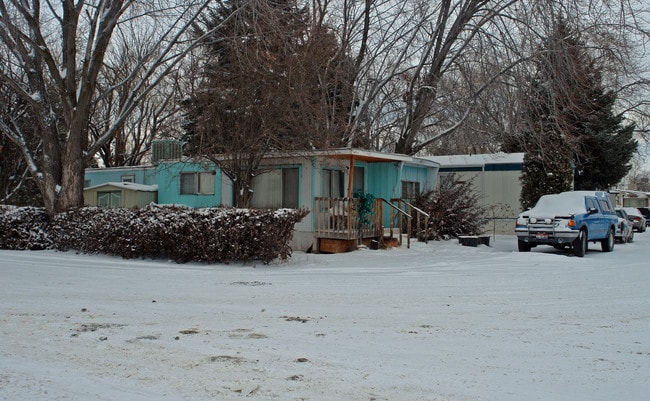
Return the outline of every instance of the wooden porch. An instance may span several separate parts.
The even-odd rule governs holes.
[[[364,218],[358,214],[360,200],[356,198],[336,198],[316,197],[314,204],[314,234],[317,239],[319,252],[330,253],[348,252],[356,249],[360,245],[383,247],[389,244],[393,246],[402,245],[404,235],[409,248],[411,237],[416,236],[420,230],[426,231],[428,227],[428,214],[402,199],[392,199],[390,202],[381,198],[374,199],[372,212]],[[383,223],[387,220],[389,222],[387,226]]]

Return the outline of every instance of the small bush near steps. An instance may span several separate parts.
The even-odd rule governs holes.
[[[277,258],[284,260],[292,254],[289,244],[293,234],[294,225],[307,215],[308,211],[291,209],[261,210],[219,208],[197,209],[181,207],[151,205],[138,209],[109,209],[90,207],[77,209],[57,215],[50,221],[43,209],[26,208],[0,209],[0,249],[32,250],[43,249],[74,250],[85,253],[97,253],[121,256],[125,258],[168,258],[180,263],[191,261],[210,262],[221,262],[259,260],[267,263]]]
[[[423,192],[416,197],[414,205],[421,209],[429,214],[427,234],[419,233],[419,240],[424,240],[425,234],[427,240],[435,240],[446,239],[463,235],[481,235],[487,219],[487,208],[480,205],[480,196],[473,190],[470,182],[457,180],[454,174],[441,181],[439,187],[434,190]]]

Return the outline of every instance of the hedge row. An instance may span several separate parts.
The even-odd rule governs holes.
[[[0,249],[36,250],[43,249],[74,250],[86,253],[98,253],[121,256],[125,258],[168,258],[180,263],[191,261],[214,262],[258,260],[269,262],[277,258],[285,259],[292,253],[288,243],[292,238],[294,225],[307,215],[307,210],[280,209],[276,211],[220,208],[202,209],[152,205],[139,209],[125,209],[81,208],[57,215],[50,221],[43,209],[35,208],[4,209],[0,215]]]
[[[49,220],[44,208],[28,207],[15,208],[13,207],[0,206],[0,248],[4,249],[25,250],[39,250],[48,249],[53,247],[53,242],[49,234]]]

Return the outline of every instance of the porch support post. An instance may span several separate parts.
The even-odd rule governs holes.
[[[354,175],[354,155],[351,155],[350,161],[349,172],[348,182],[347,195],[348,198],[352,198],[353,181]]]

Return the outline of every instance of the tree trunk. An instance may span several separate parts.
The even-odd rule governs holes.
[[[32,171],[32,176],[37,184],[42,195],[44,205],[49,216],[52,217],[58,212],[58,204],[59,190],[61,186],[62,166],[62,160],[61,147],[56,122],[47,105],[41,109],[37,119],[40,124],[43,142],[43,161],[37,169]]]
[[[252,186],[252,180],[248,180],[251,182],[246,182],[241,178],[233,183],[234,199],[234,206],[240,208],[249,208],[252,199],[253,193],[251,190]]]
[[[410,155],[417,153],[420,149],[414,146],[415,140],[419,135],[427,115],[430,111],[437,92],[434,88],[438,83],[438,78],[429,82],[430,86],[426,88],[420,88],[417,97],[417,102],[412,113],[404,123],[404,127],[395,147],[395,153]]]
[[[45,171],[35,178],[38,184],[43,200],[44,205],[46,209],[47,214],[52,218],[57,212],[57,203],[58,197],[57,188],[59,187],[58,180],[56,180],[54,176],[51,172]]]
[[[61,185],[56,211],[60,212],[76,208],[82,207],[84,203],[83,198],[84,166],[81,152],[75,152],[76,156],[66,151],[63,165]]]

